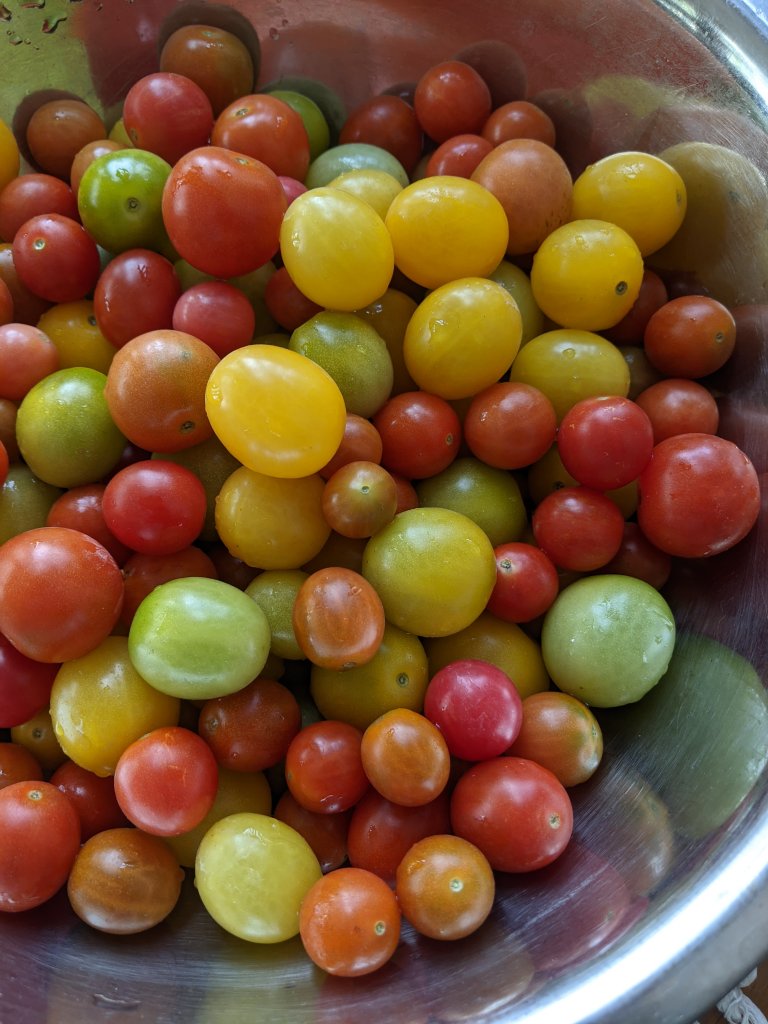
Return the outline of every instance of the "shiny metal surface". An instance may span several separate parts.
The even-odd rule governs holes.
[[[0,1021],[4,1024],[103,1024],[117,1020],[166,1024],[272,1022],[315,1024],[385,1020],[413,1024],[471,1021],[493,1024],[688,1024],[768,954],[768,581],[766,508],[748,540],[712,561],[678,564],[666,593],[676,612],[681,640],[667,677],[638,706],[599,714],[606,736],[606,758],[597,776],[574,793],[576,827],[573,844],[559,862],[533,876],[500,878],[498,906],[481,932],[461,943],[443,945],[406,933],[394,960],[379,974],[352,982],[324,977],[302,956],[298,940],[274,947],[254,947],[226,935],[201,912],[191,885],[171,918],[151,933],[125,940],[98,935],[72,917],[63,896],[34,912],[0,919]],[[676,0],[525,0],[424,3],[311,0],[236,0],[225,7],[168,0],[49,0],[44,8],[4,2],[11,19],[0,24],[0,115],[20,126],[50,89],[79,93],[113,119],[130,81],[153,68],[165,18],[246,19],[257,31],[262,53],[261,83],[291,73],[323,79],[352,106],[374,91],[415,79],[422,69],[479,39],[504,40],[518,51],[527,72],[529,95],[550,109],[573,173],[604,152],[634,147],[657,151],[687,139],[729,149],[708,152],[711,194],[730,197],[726,219],[705,202],[699,215],[711,245],[689,244],[675,268],[715,283],[718,297],[738,307],[739,349],[719,381],[722,431],[748,451],[765,483],[768,463],[768,198],[762,175],[768,167],[768,27],[761,3]]]

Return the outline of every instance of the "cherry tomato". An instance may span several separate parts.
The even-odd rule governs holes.
[[[25,781],[3,788],[0,793],[0,912],[21,912],[40,905],[50,899],[65,883],[80,846],[80,822],[68,798],[55,786],[45,781]]]
[[[191,287],[180,295],[173,310],[172,325],[175,330],[195,336],[209,346],[220,357],[237,348],[250,343],[253,339],[256,321],[254,309],[244,292],[228,282],[218,281],[207,281]]]
[[[437,147],[429,157],[424,169],[424,177],[437,175],[450,175],[458,177],[470,178],[479,163],[494,148],[490,142],[479,135],[465,133],[448,138]]]
[[[92,298],[57,304],[48,309],[38,320],[38,328],[48,336],[59,352],[60,366],[64,368],[77,367],[86,367],[106,374],[115,353],[115,348],[104,336],[98,325]]]
[[[462,437],[461,422],[456,412],[445,398],[422,391],[408,391],[390,398],[373,417],[373,423],[381,438],[383,447],[381,462],[391,472],[398,473],[410,480],[430,477],[446,468],[457,457]]]
[[[15,402],[20,401],[35,384],[60,368],[60,359],[58,351],[48,336],[38,328],[22,323],[11,323],[0,326],[0,395]]]
[[[495,877],[487,858],[476,846],[461,837],[452,835],[432,835],[419,840],[408,850],[396,871],[396,895],[403,915],[419,933],[434,939],[454,940],[466,937],[476,931],[488,918],[495,898]]]
[[[135,147],[155,153],[172,165],[190,150],[207,144],[214,124],[211,103],[203,89],[189,77],[171,72],[158,71],[143,76],[131,85],[124,99],[122,117],[125,130]]]
[[[557,429],[557,418],[551,401],[542,391],[528,384],[504,381],[492,384],[474,395],[464,416],[463,425],[465,439],[472,453],[488,465],[503,469],[519,469],[534,463],[545,454],[555,440]]]
[[[309,139],[302,116],[281,99],[265,92],[239,96],[218,115],[211,133],[211,144],[246,155],[260,161],[280,176],[287,176],[303,182],[308,170],[310,161]]]
[[[13,305],[13,322],[31,325],[36,325],[44,312],[50,307],[51,303],[34,294],[21,282],[13,261],[12,243],[2,243],[0,247],[0,276],[10,294]]]
[[[80,821],[82,842],[84,842],[97,833],[113,828],[128,826],[128,821],[118,804],[114,789],[114,782],[112,776],[99,776],[70,760],[66,760],[50,777],[50,782],[61,790],[68,798],[73,805]]]
[[[52,773],[66,760],[66,756],[61,747],[55,734],[52,719],[48,709],[44,708],[26,722],[10,729],[10,735],[11,741],[23,747],[33,755],[41,766],[46,775]]]
[[[377,876],[360,868],[346,867],[327,874],[313,884],[302,902],[300,914],[300,933],[303,945],[312,962],[329,974],[344,977],[359,977],[377,970],[390,960],[398,945],[400,936],[400,910],[396,896],[387,884]]]
[[[528,696],[522,703],[522,725],[517,737],[506,753],[510,755],[529,759],[552,771],[565,788],[577,785],[591,777],[600,765],[603,754],[603,738],[600,726],[592,711],[581,701],[570,695],[555,690]]]
[[[264,293],[265,302],[270,313],[281,327],[292,332],[322,310],[321,306],[306,297],[298,288],[285,267],[280,267],[270,278]]]
[[[71,187],[60,179],[48,174],[28,173],[11,180],[0,192],[0,239],[12,243],[17,232],[25,222],[38,215],[57,214],[77,221],[78,213],[76,197]]]
[[[92,537],[106,548],[118,564],[123,567],[129,555],[129,548],[121,542],[111,533],[104,520],[102,509],[102,500],[106,484],[92,484],[70,488],[52,503],[44,525],[75,529]],[[125,603],[121,614],[125,616]]]
[[[447,785],[450,769],[450,755],[448,746],[439,729],[425,716],[406,708],[396,708],[385,713],[368,726],[363,735],[361,747],[362,764],[369,782],[380,794],[392,802],[408,806],[421,806],[437,798]]]
[[[342,535],[354,538],[370,537],[393,519],[398,509],[398,497],[397,484],[389,472],[376,463],[367,461],[354,461],[342,466],[327,480],[323,495],[323,513],[331,528]]]
[[[26,126],[26,140],[31,154],[39,169],[68,181],[73,160],[78,151],[89,142],[107,137],[107,130],[102,118],[84,101],[67,97],[62,97],[45,102],[35,110]]]
[[[73,160],[70,173],[70,185],[75,199],[74,216],[79,217],[79,213],[77,205],[77,197],[81,181],[86,170],[95,159],[106,154],[115,152],[123,148],[120,142],[112,139],[106,138],[86,143],[77,153]]]
[[[602,333],[616,345],[641,345],[645,328],[650,317],[663,305],[667,302],[669,297],[666,285],[660,276],[646,266],[644,270],[639,294],[629,312],[616,324]]]
[[[112,259],[101,275],[94,291],[94,313],[100,330],[115,348],[121,348],[134,338],[150,331],[171,328],[174,309],[181,293],[181,286],[173,265],[165,257],[148,249],[130,248]]]
[[[496,582],[487,605],[487,610],[496,616],[507,621],[518,623],[530,622],[546,612],[559,592],[559,579],[556,567],[547,554],[540,547],[520,541],[503,543],[496,546],[495,553],[497,572]]]
[[[159,836],[177,835],[189,830],[200,822],[213,805],[218,783],[218,774],[215,757],[206,742],[194,732],[179,726],[173,726],[153,730],[129,745],[120,756],[115,769],[114,780],[115,794],[121,808],[131,822],[146,833]]]
[[[360,574],[341,567],[318,570],[311,574],[301,585],[296,596],[292,615],[293,629],[300,648],[312,663],[328,669],[352,668],[370,661],[380,645],[384,632],[385,618],[383,605],[373,586]]]
[[[618,551],[623,535],[624,517],[616,504],[601,492],[585,487],[569,487],[554,491],[545,497],[534,510],[531,522],[535,540],[552,561],[559,568],[581,572],[592,571],[606,564]]]
[[[301,726],[301,712],[297,699],[287,687],[271,679],[258,678],[241,690],[206,702],[200,710],[198,730],[213,752],[219,765],[231,770],[243,772],[257,772],[273,766],[284,758],[290,744]]]
[[[713,373],[724,365],[733,353],[736,341],[736,323],[730,310],[717,300],[705,295],[685,295],[669,300],[650,317],[644,331],[644,350],[652,365],[667,376],[682,378],[700,378]]]
[[[130,554],[122,564],[125,589],[125,595],[120,620],[124,627],[129,628],[140,603],[155,587],[171,580],[189,577],[205,577],[214,579],[218,578],[217,570],[212,560],[207,553],[198,547],[192,545],[167,555],[154,555],[134,552]]]
[[[691,558],[707,557],[727,550],[745,537],[757,520],[760,507],[760,489],[756,470],[748,456],[733,442],[712,434],[688,433],[670,437],[656,445],[650,460],[639,480],[638,523],[650,542],[672,556]]]
[[[67,883],[67,893],[71,907],[80,919],[99,932],[120,935],[136,934],[152,928],[169,915],[178,902],[184,877],[174,855],[162,839],[136,828],[116,827],[102,831],[85,842],[74,861]]]
[[[556,140],[556,132],[554,122],[544,109],[531,101],[520,99],[513,100],[496,107],[491,113],[483,126],[481,134],[494,147],[506,141],[519,138],[535,139],[554,148]]]
[[[14,318],[14,301],[10,289],[4,280],[0,277],[0,326],[8,324],[12,322]]]
[[[361,731],[346,723],[330,720],[325,720],[307,725],[292,740],[285,758],[285,777],[288,788],[298,802],[307,809],[319,813],[337,813],[353,807],[368,789],[368,780],[363,770],[360,751],[362,736]]]
[[[693,433],[717,434],[719,422],[719,407],[712,393],[703,384],[683,378],[667,378],[650,385],[637,395],[636,402],[646,413],[652,425],[654,444],[678,434]]]
[[[82,656],[96,647],[111,631],[119,616],[123,598],[123,580],[118,566],[107,550],[92,538],[76,530],[58,527],[44,527],[26,531],[7,541],[0,549],[0,630],[20,652],[37,661],[58,663]]]
[[[604,491],[622,487],[638,477],[650,459],[654,441],[651,421],[639,405],[622,396],[600,396],[579,401],[563,417],[557,435],[558,449],[565,468],[584,486]]]
[[[214,115],[218,115],[228,104],[252,91],[254,76],[254,65],[250,50],[237,35],[218,26],[203,24],[188,24],[175,29],[163,43],[159,59],[159,69],[163,72],[170,72],[190,78],[202,88],[210,101]]]
[[[662,551],[649,541],[636,522],[630,521],[624,523],[624,534],[618,552],[601,570],[606,573],[613,573],[635,577],[644,581],[659,590],[665,585],[671,573],[672,561],[670,554]]]
[[[451,819],[454,833],[472,843],[482,851],[495,871],[519,873],[536,870],[556,860],[567,847],[573,828],[573,809],[568,793],[552,772],[530,760],[516,757],[503,756],[471,766],[458,780],[451,797]]]
[[[320,475],[327,480],[341,467],[353,462],[360,461],[376,464],[380,464],[383,452],[383,444],[378,430],[370,420],[355,413],[347,413],[343,435],[340,445],[330,460],[320,471]]]
[[[479,133],[491,112],[491,95],[486,82],[472,66],[462,61],[452,60],[434,65],[422,74],[417,83],[414,95],[414,109],[419,122],[426,134],[438,144],[453,136],[462,133]]]
[[[213,145],[196,148],[184,155],[174,166],[163,189],[162,204],[163,222],[173,245],[180,255],[197,269],[218,278],[230,278],[249,273],[267,263],[278,252],[280,229],[287,202],[283,189],[275,173],[259,160]],[[210,245],[211,237],[218,240],[215,246]]]
[[[41,781],[44,777],[43,768],[33,753],[17,742],[0,742],[0,790],[18,782]]]
[[[350,112],[339,133],[339,144],[361,142],[375,145],[393,154],[403,166],[408,174],[412,172],[422,153],[422,130],[414,108],[401,98],[393,95],[379,95],[366,100]]]
[[[347,845],[346,840],[351,811],[326,814],[309,811],[296,801],[290,791],[286,791],[279,799],[274,810],[274,817],[295,829],[308,843],[317,857],[324,874],[341,867],[347,859]]]

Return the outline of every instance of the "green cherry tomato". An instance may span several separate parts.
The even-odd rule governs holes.
[[[130,628],[128,639],[130,657],[136,669],[147,682],[161,692],[187,699],[206,700],[238,691],[258,676],[266,661],[270,646],[270,631],[267,617],[256,602],[232,585],[219,580],[200,577],[189,577],[174,580],[156,587],[139,605]]]
[[[130,148],[107,153],[93,161],[84,174],[78,190],[78,208],[83,225],[98,244],[110,253],[116,254],[132,248],[162,249],[166,244],[161,209],[163,189],[172,167],[159,156],[144,150]]]
[[[297,112],[302,119],[309,139],[310,149],[310,159],[313,161],[330,146],[330,132],[328,122],[318,104],[309,97],[295,90],[283,89],[271,90],[271,95],[280,99]]]
[[[386,150],[380,147],[366,143],[345,143],[328,148],[311,163],[304,183],[310,189],[326,185],[339,175],[348,171],[366,168],[382,170],[392,175],[405,187],[409,184],[408,175],[399,160]]]
[[[637,701],[657,684],[667,669],[674,649],[676,633],[674,616],[667,602],[656,589],[640,579],[619,575],[600,574],[579,579],[564,588],[546,614],[542,628],[541,645],[546,668],[558,688],[590,705],[601,707],[618,707]]]

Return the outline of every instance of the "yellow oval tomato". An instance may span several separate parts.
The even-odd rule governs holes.
[[[431,293],[418,305],[407,326],[403,346],[404,361],[409,374],[421,389],[447,399],[467,398],[496,382],[509,368],[519,349],[522,335],[522,320],[516,301],[502,285],[482,277],[468,277],[442,285]]]
[[[117,350],[103,335],[96,320],[93,301],[89,299],[83,299],[55,305],[43,314],[37,325],[53,342],[59,353],[61,368],[86,367],[106,374]]]
[[[222,358],[209,376],[205,399],[206,412],[216,434],[229,452],[245,466],[259,473],[284,478],[300,478],[316,472],[328,462],[342,441],[346,419],[345,403],[337,384],[324,369],[302,354],[275,345],[257,344],[238,348]]]
[[[380,169],[369,167],[343,172],[329,182],[329,187],[335,187],[358,197],[373,207],[383,220],[393,200],[402,190],[403,186],[392,174]]]
[[[404,630],[420,636],[442,636],[456,632],[471,623],[485,607],[496,580],[496,565],[492,545],[484,531],[465,515],[448,509],[420,507],[399,513],[393,521],[376,533],[366,545],[363,555],[362,573],[375,588],[383,603],[387,620]]]
[[[241,466],[227,478],[218,496],[215,513],[216,527],[220,538],[230,553],[252,567],[262,569],[297,569],[317,555],[332,532],[322,512],[322,496],[326,482],[319,474],[293,479],[272,477]]]
[[[643,277],[644,265],[640,250],[630,235],[617,225],[598,219],[582,219],[569,222],[549,234],[535,254],[530,277],[534,299],[545,315],[556,323],[566,327],[591,331],[600,331],[614,326],[630,311],[638,296]]]
[[[674,236],[681,225],[687,208],[687,194],[684,180],[674,167],[659,157],[645,152],[628,151],[608,155],[586,168],[574,181],[572,196],[572,215],[574,219],[594,218],[610,222],[622,228],[634,239],[642,255],[646,256],[658,250]]]
[[[499,200],[483,186],[467,178],[448,175],[439,175],[423,178],[410,184],[393,198],[386,215],[385,222],[393,243],[395,264],[408,278],[430,289],[460,278],[487,275],[497,266],[505,254],[509,235],[509,227],[505,212]]]
[[[311,189],[295,198],[284,215],[280,235],[280,248],[284,264],[291,278],[302,293],[318,305],[340,311],[353,311],[373,301],[388,288],[394,268],[394,257],[391,239],[382,219],[373,207],[357,196],[337,188],[323,186]]]

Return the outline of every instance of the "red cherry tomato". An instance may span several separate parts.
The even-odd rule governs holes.
[[[469,133],[479,134],[491,111],[491,96],[486,82],[472,66],[461,61],[451,60],[435,65],[427,70],[417,82],[414,97],[414,108],[419,122],[425,133],[438,144],[455,135]]]
[[[171,328],[174,309],[181,293],[181,285],[172,263],[160,254],[147,249],[130,249],[114,257],[101,275],[94,291],[94,314],[101,332],[116,348],[120,348],[139,335],[155,330]]]
[[[423,391],[402,392],[389,399],[373,417],[373,423],[381,437],[383,448],[381,462],[385,468],[410,480],[430,477],[447,468],[456,457],[460,447],[462,432],[460,419],[454,408],[444,399]]]
[[[354,727],[340,721],[324,720],[307,725],[292,740],[285,757],[285,779],[291,793],[301,806],[318,813],[337,813],[353,807],[368,789],[368,780],[362,767],[361,752],[362,733]]]
[[[530,622],[546,612],[559,592],[559,579],[556,567],[549,556],[537,546],[523,542],[507,542],[495,547],[495,553],[497,572],[496,581],[486,609],[499,618],[514,623]]]
[[[454,136],[446,140],[435,149],[427,161],[424,173],[425,177],[436,175],[451,175],[469,178],[480,162],[493,148],[492,144],[481,136],[469,133]]]
[[[566,470],[583,485],[601,491],[616,489],[624,486],[637,478],[649,461],[653,447],[653,429],[650,419],[641,407],[630,399],[618,396],[599,396],[578,401],[563,417],[557,435],[558,450]]]
[[[33,216],[17,230],[13,242],[13,258],[20,280],[33,293],[53,303],[76,301],[90,294],[93,290],[102,268],[96,243],[79,222],[56,213]]]
[[[0,239],[12,243],[16,233],[26,221],[36,216],[55,213],[77,221],[79,217],[76,196],[69,184],[52,175],[39,173],[26,173],[12,179],[0,192]]]
[[[531,524],[536,541],[557,567],[578,572],[588,572],[603,566],[616,555],[622,540],[624,519],[617,505],[601,492],[585,487],[566,487],[552,492],[543,499],[532,513]]]
[[[302,181],[306,176],[310,161],[310,148],[309,139],[302,117],[284,101],[267,93],[258,93],[240,97],[225,108],[216,119],[211,135],[211,144],[249,156],[270,168],[276,175],[287,176]]]
[[[172,165],[183,155],[193,149],[207,144],[214,124],[213,112],[209,98],[199,85],[186,76],[170,72],[159,71],[143,76],[129,88],[123,103],[123,125],[134,147],[155,153]]]
[[[422,129],[413,107],[399,96],[384,94],[368,99],[351,111],[340,131],[339,144],[364,143],[376,146],[392,154],[401,163],[407,174],[412,173],[422,153]]]
[[[16,649],[4,635],[0,634],[0,728],[10,728],[23,724],[31,719],[48,705],[53,682],[59,667],[58,663],[44,663],[28,657]]]
[[[205,343],[220,357],[237,348],[250,343],[253,339],[256,322],[254,308],[244,292],[228,282],[210,281],[195,285],[183,292],[177,300],[172,313],[172,326],[174,330],[193,335]]]
[[[68,759],[57,768],[50,779],[51,784],[60,789],[71,802],[80,820],[82,840],[84,842],[92,836],[107,829],[122,827],[127,827],[129,823],[118,803],[115,793],[113,776],[98,776]]]

